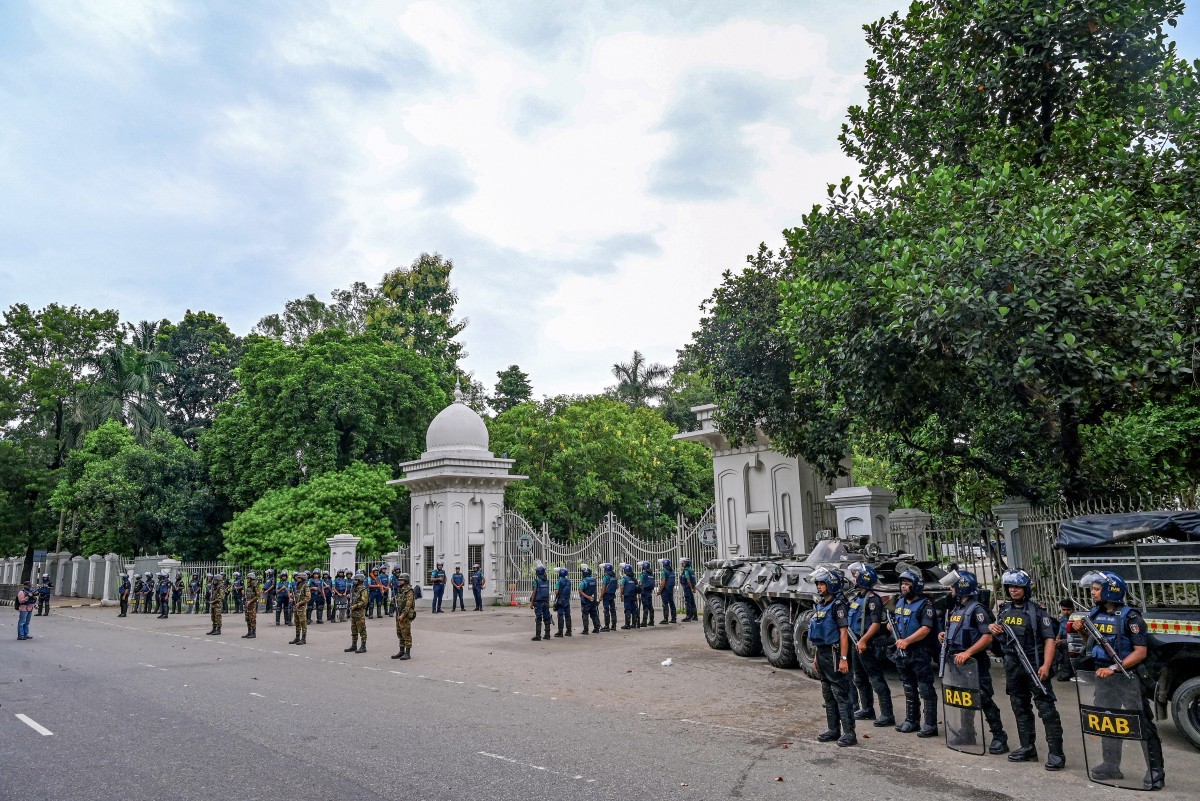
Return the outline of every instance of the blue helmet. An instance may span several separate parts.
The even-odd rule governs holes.
[[[955,597],[960,598],[972,597],[978,594],[978,581],[975,575],[968,571],[957,571],[958,575],[958,579],[953,583],[953,590]]]
[[[568,570],[564,567],[558,567],[557,573],[560,578],[566,577],[568,574]]]
[[[546,567],[543,565],[537,565],[535,571],[536,575],[542,577],[546,576]]]
[[[666,569],[673,569],[672,563],[670,559],[665,558],[661,560],[662,566]]]
[[[1100,595],[1102,601],[1116,603],[1124,603],[1127,593],[1127,585],[1121,576],[1111,571],[1093,571],[1085,575],[1080,582],[1080,586],[1089,589],[1095,584],[1100,584]]]
[[[909,569],[902,572],[899,577],[899,581],[901,584],[906,581],[911,584],[911,594],[915,596],[924,592],[924,582],[921,574],[913,570]]]
[[[592,572],[591,567],[584,563],[580,565],[580,571],[583,576],[590,576]]]
[[[871,565],[863,563],[855,563],[848,566],[848,571],[853,578],[855,587],[868,590],[872,589],[878,582],[878,574],[875,568]]]
[[[815,569],[811,575],[811,579],[814,584],[819,583],[824,583],[827,589],[827,593],[831,595],[836,595],[841,592],[845,585],[845,580],[843,575],[839,569],[822,566]]]
[[[604,563],[602,566],[603,571],[607,574],[612,574],[614,571],[614,565],[611,563]]]
[[[691,564],[691,559],[684,556],[681,560],[681,567],[689,567]]]
[[[1026,571],[1019,569],[1013,569],[1005,572],[1002,577],[1001,583],[1003,587],[1019,587],[1025,590],[1024,599],[1030,599],[1033,589],[1033,582],[1031,577]]]
[[[622,566],[623,572],[631,577],[633,574],[633,566],[628,563],[623,563]]]
[[[639,565],[643,571],[651,571],[651,563],[648,561],[642,561]]]

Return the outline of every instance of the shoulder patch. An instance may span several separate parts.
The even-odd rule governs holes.
[[[1129,626],[1131,633],[1136,634],[1140,633],[1140,627],[1138,623],[1133,623]]]

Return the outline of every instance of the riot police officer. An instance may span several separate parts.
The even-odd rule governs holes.
[[[163,619],[168,617],[169,603],[170,595],[172,587],[168,571],[163,570],[158,577],[158,585],[156,590],[158,618]]]
[[[937,737],[937,698],[934,688],[934,672],[932,661],[938,627],[937,616],[932,602],[924,594],[924,584],[922,576],[914,570],[904,570],[899,577],[901,597],[896,600],[892,632],[895,638],[896,651],[893,657],[904,689],[906,710],[904,721],[895,729],[903,733],[918,732],[918,737]]]
[[[607,632],[616,630],[617,619],[615,601],[618,584],[618,580],[614,571],[614,566],[610,563],[604,563],[602,567],[601,588],[601,596],[604,619],[604,626],[601,631]]]
[[[191,607],[189,613],[195,614],[201,612],[201,594],[202,580],[199,572],[195,572],[190,577],[188,585]]]
[[[853,563],[848,569],[856,591],[849,599],[849,615],[848,630],[852,635],[851,661],[854,684],[857,690],[858,707],[854,713],[855,720],[868,720],[875,717],[874,700],[879,702],[879,717],[872,723],[876,727],[895,726],[892,696],[884,675],[885,659],[883,645],[888,638],[884,620],[884,603],[874,589],[879,579],[875,567],[864,563]]]
[[[287,569],[281,571],[276,586],[276,594],[275,625],[279,627],[282,614],[284,625],[292,625],[294,586],[289,577]]]
[[[685,614],[684,622],[698,620],[695,593],[697,582],[696,576],[691,564],[691,558],[683,557],[681,561],[680,582],[684,596]]]
[[[988,612],[978,601],[978,581],[970,571],[958,571],[958,578],[953,585],[955,605],[948,613],[946,629],[939,637],[945,641],[947,659],[953,659],[955,664],[961,666],[974,659],[978,670],[980,700],[983,713],[992,736],[988,751],[993,754],[1003,754],[1010,751],[999,710],[993,698],[994,690],[989,668],[991,663],[986,653],[994,638],[990,630],[991,621]],[[964,715],[972,714],[971,710],[964,710]]]
[[[1066,764],[1063,748],[1063,730],[1060,717],[1055,704],[1056,698],[1049,681],[1056,655],[1054,622],[1046,608],[1032,599],[1032,578],[1023,570],[1009,570],[1003,574],[1001,582],[1007,598],[998,606],[997,621],[990,626],[990,631],[1003,647],[1006,689],[1016,720],[1020,746],[1008,755],[1009,762],[1037,761],[1035,723],[1032,708],[1036,706],[1045,730],[1049,754],[1045,766],[1047,770],[1061,770]],[[1030,677],[1026,664],[1037,673]],[[1035,692],[1034,682],[1042,686]]]
[[[442,604],[446,581],[446,575],[443,562],[437,562],[434,570],[430,574],[430,580],[433,590],[432,606],[431,613],[443,613]]]
[[[639,581],[641,612],[641,626],[648,625],[652,627],[655,625],[653,603],[653,595],[655,587],[655,583],[650,562],[644,561],[640,562],[641,574]]]
[[[137,574],[133,586],[133,596],[134,600],[133,607],[133,614],[143,613],[143,602],[145,598],[145,579],[141,574]]]
[[[264,572],[264,578],[262,587],[265,602],[264,611],[268,616],[274,610],[276,594],[276,583],[275,572],[273,568],[267,568]]]
[[[589,621],[597,634],[600,630],[600,625],[598,612],[597,585],[596,579],[592,575],[592,569],[586,564],[580,564],[580,570],[582,577],[578,590],[580,600],[582,621],[583,625],[582,630],[583,635],[589,635]]]
[[[464,589],[465,578],[461,571],[460,566],[456,565],[454,572],[451,576],[452,600],[452,611],[465,611],[465,605],[463,593]]]
[[[182,614],[182,607],[183,593],[185,585],[185,580],[182,573],[177,573],[171,588],[171,614]]]
[[[640,627],[638,616],[638,600],[640,593],[638,582],[634,577],[633,566],[627,563],[622,563],[623,577],[621,581],[621,594],[623,602],[625,625],[620,628],[624,630],[635,629]]]
[[[233,612],[240,613],[244,611],[244,581],[240,572],[236,571],[232,575],[233,579],[232,584],[232,596],[234,604]]]
[[[1085,613],[1105,642],[1093,641],[1078,666],[1080,670],[1094,670],[1096,680],[1095,705],[1104,708],[1119,708],[1121,704],[1112,702],[1113,686],[1122,677],[1121,668],[1136,675],[1148,655],[1148,634],[1145,622],[1140,612],[1125,603],[1128,592],[1126,583],[1120,575],[1111,571],[1095,571],[1084,576],[1079,584],[1090,590],[1093,608]],[[1142,745],[1147,768],[1142,787],[1147,790],[1160,790],[1165,786],[1165,767],[1162,749],[1148,695],[1143,689],[1141,709]],[[1101,739],[1102,762],[1090,768],[1091,777],[1098,782],[1124,778],[1121,768],[1122,740],[1105,737]],[[1113,650],[1109,654],[1106,644]]]
[[[556,583],[554,604],[557,620],[557,631],[554,636],[560,638],[564,636],[564,623],[565,625],[565,637],[572,637],[572,617],[570,604],[571,586],[568,576],[568,570],[564,567],[558,567],[558,579]]]
[[[486,580],[480,564],[474,564],[472,568],[472,573],[470,579],[470,583],[473,594],[473,599],[475,604],[474,611],[483,611],[482,595],[482,591],[486,584]]]
[[[121,583],[118,590],[118,594],[120,605],[120,612],[118,617],[126,617],[128,611],[131,588],[130,580],[128,574],[121,574]]]
[[[347,615],[352,587],[352,578],[347,578],[347,570],[339,569],[334,580],[332,589],[334,606],[330,613],[331,619],[335,619],[335,609],[337,622],[345,622]]]
[[[839,570],[821,566],[810,574],[820,596],[811,614],[808,632],[809,641],[816,651],[812,664],[820,678],[828,728],[820,733],[817,739],[821,742],[837,741],[839,748],[856,745],[853,691],[850,675],[848,623],[849,609],[842,595],[845,580]]]
[[[550,586],[545,566],[538,565],[535,570],[535,575],[530,600],[530,606],[534,610],[536,623],[535,636],[532,640],[550,639],[551,617],[549,609],[550,593]]]
[[[661,578],[658,590],[661,599],[663,615],[662,624],[677,623],[677,612],[674,597],[676,578],[671,561],[665,558],[660,561],[662,565]]]

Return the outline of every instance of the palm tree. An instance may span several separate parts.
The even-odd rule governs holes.
[[[171,360],[156,349],[157,324],[144,322],[132,328],[132,342],[118,341],[97,356],[92,365],[95,372],[78,408],[81,423],[89,430],[112,418],[131,428],[137,442],[145,443],[153,430],[166,425],[166,415],[159,398],[159,377],[172,368]]]
[[[648,363],[643,354],[635,350],[630,362],[613,364],[612,373],[619,381],[615,389],[616,396],[634,408],[647,406],[650,400],[662,397],[666,390],[666,383],[670,377],[671,371],[668,366],[657,363]]]

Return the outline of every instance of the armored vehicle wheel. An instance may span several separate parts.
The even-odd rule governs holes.
[[[727,635],[731,649],[739,656],[750,657],[762,655],[762,646],[760,636],[759,609],[748,601],[740,600],[729,605],[726,609],[725,618]]]
[[[809,625],[814,611],[809,609],[799,615],[795,624],[793,632],[795,649],[799,668],[811,678],[818,678],[814,663],[816,652],[814,647],[810,645],[808,635]]]
[[[1200,677],[1194,677],[1182,683],[1173,694],[1171,710],[1176,726],[1189,742],[1195,747],[1200,749]]]
[[[760,636],[763,652],[770,664],[780,668],[797,668],[797,658],[794,639],[794,632],[790,618],[788,606],[782,604],[771,604],[762,614],[760,625]]]
[[[715,595],[710,595],[705,598],[702,622],[705,638],[711,648],[720,650],[729,649],[730,645],[726,632],[725,600]]]

